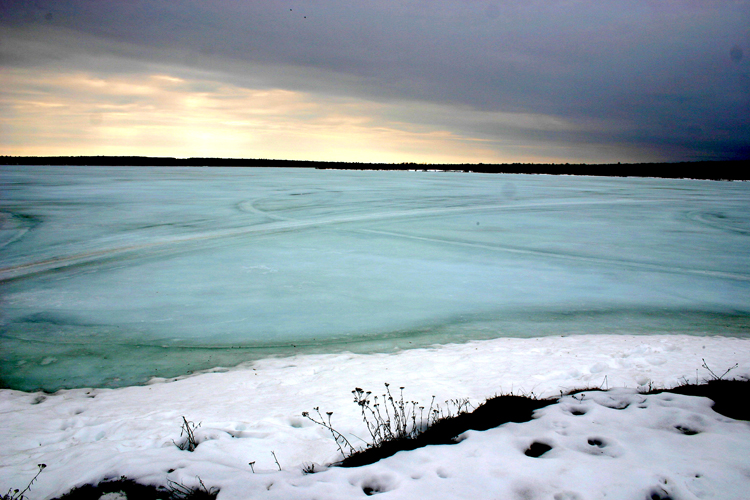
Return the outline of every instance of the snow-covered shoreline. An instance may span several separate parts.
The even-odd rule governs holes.
[[[333,411],[333,425],[357,446],[367,434],[350,393],[357,386],[378,394],[386,382],[403,387],[406,398],[425,403],[468,397],[475,405],[496,394],[513,392],[547,397],[578,387],[630,388],[617,397],[632,398],[637,387],[647,384],[668,387],[709,377],[701,362],[719,372],[739,363],[732,376],[750,378],[750,339],[672,335],[584,335],[525,339],[505,338],[401,351],[394,354],[356,354],[346,353],[270,358],[233,369],[200,374],[173,381],[153,381],[149,385],[112,389],[77,389],[48,394],[0,390],[0,413],[5,424],[0,430],[0,487],[23,487],[41,462],[48,465],[27,497],[31,499],[53,498],[78,485],[123,476],[154,484],[164,484],[167,478],[191,484],[198,475],[207,485],[221,487],[220,499],[247,498],[319,498],[322,491],[330,491],[328,498],[351,498],[357,474],[373,478],[394,463],[408,462],[415,471],[422,460],[442,451],[415,450],[358,470],[335,470],[304,476],[301,471],[304,464],[327,464],[340,458],[328,431],[303,418],[300,414],[320,405],[322,411]],[[657,420],[678,411],[703,422],[707,431],[689,443],[691,447],[715,430],[718,434],[700,446],[708,457],[719,452],[704,450],[736,439],[750,443],[750,427],[713,413],[708,403],[679,403],[677,409],[656,411]],[[172,441],[179,439],[182,415],[201,425],[198,437],[204,441],[194,453],[178,450]],[[406,498],[415,493],[404,485],[411,480],[390,470],[382,479],[385,498]],[[510,424],[486,433],[500,433],[504,439],[517,439],[541,420],[522,424]],[[602,491],[595,468],[574,495],[560,498],[596,498],[586,492]],[[741,450],[733,455],[722,448],[719,456],[750,472],[750,461]],[[477,497],[476,486],[430,494],[436,498]],[[529,493],[550,490],[561,479],[553,473]],[[631,442],[619,442],[621,453],[631,458],[611,462],[612,467],[633,460]],[[512,468],[488,491],[514,484]],[[694,496],[698,498],[732,498],[731,489],[718,496]],[[597,425],[612,426],[613,419],[602,417]],[[279,473],[271,451],[276,454],[283,470]],[[487,480],[486,469],[472,471]],[[309,486],[299,491],[293,485],[302,482]],[[471,470],[452,475],[466,479]],[[480,451],[484,438],[474,438]],[[560,412],[561,404],[544,411]],[[430,480],[422,487],[438,489]],[[339,486],[323,488],[329,480]],[[675,455],[675,465],[685,460]],[[646,425],[636,418],[632,425]],[[255,462],[253,474],[248,462]],[[360,484],[356,494],[364,495]]]

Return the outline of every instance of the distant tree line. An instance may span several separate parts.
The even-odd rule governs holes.
[[[266,167],[365,170],[426,170],[497,173],[571,175],[626,177],[688,178],[718,180],[749,180],[748,171],[742,161],[707,161],[663,163],[571,164],[514,163],[496,164],[474,163],[449,164],[407,163],[373,163],[306,161],[269,159],[205,158],[190,158],[184,159],[160,157],[126,156],[0,156],[0,164],[9,165],[113,166],[148,166],[239,167]]]

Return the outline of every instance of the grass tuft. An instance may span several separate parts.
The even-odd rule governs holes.
[[[143,485],[123,476],[116,480],[105,480],[95,485],[84,485],[75,489],[54,500],[98,500],[104,495],[111,493],[120,493],[129,499],[148,500],[215,500],[220,490],[215,487],[207,488],[201,479],[197,477],[198,485],[192,487],[173,481],[168,480],[168,486]]]
[[[168,484],[171,495],[169,500],[212,500],[217,497],[219,490],[217,487],[207,488],[202,480],[198,477],[197,479],[199,484],[196,486],[190,487],[178,482],[168,480]]]
[[[173,442],[179,449],[193,452],[197,447],[199,443],[198,442],[195,435],[195,431],[201,426],[201,422],[196,425],[193,421],[187,421],[183,415],[183,422],[181,426],[181,432],[180,437],[185,437],[179,443],[174,441]]]
[[[643,394],[656,394],[666,392],[692,396],[706,397],[714,401],[713,410],[722,415],[737,420],[750,420],[750,407],[747,403],[750,399],[750,380],[737,379],[731,380],[716,378],[701,384],[685,384],[669,389],[655,389]]]
[[[387,383],[386,392],[381,397],[373,396],[372,392],[357,388],[352,391],[355,403],[360,407],[362,419],[371,437],[371,441],[366,448],[357,450],[331,424],[332,411],[327,413],[328,418],[324,420],[318,408],[319,419],[311,418],[306,411],[303,415],[330,430],[344,458],[333,466],[356,467],[371,464],[402,451],[413,450],[430,444],[454,444],[460,441],[459,435],[469,430],[486,430],[510,422],[525,422],[532,419],[534,411],[558,402],[563,397],[567,395],[584,402],[587,392],[607,392],[601,386],[572,390],[566,393],[561,392],[559,398],[538,399],[534,394],[524,395],[503,395],[492,397],[474,409],[467,399],[447,400],[445,409],[436,404],[434,396],[428,408],[404,399],[402,386],[398,398],[393,397]],[[712,378],[701,384],[686,384],[670,389],[654,389],[652,385],[645,391],[638,389],[642,394],[654,394],[663,392],[706,397],[714,401],[714,411],[728,417],[739,420],[750,420],[750,407],[746,403],[750,398],[750,380],[729,380],[723,379],[736,365],[717,376],[704,362],[703,367],[708,370]],[[542,445],[528,452],[533,456],[537,453],[543,454]]]
[[[529,420],[534,410],[549,405],[556,400],[540,400],[532,396],[503,395],[489,399],[483,404],[475,408],[467,398],[446,400],[444,407],[436,403],[434,395],[428,407],[416,401],[407,400],[404,396],[404,387],[400,387],[395,398],[389,386],[386,382],[384,394],[375,397],[372,392],[357,388],[352,391],[354,402],[360,407],[361,417],[372,439],[365,449],[356,450],[344,436],[333,428],[331,421],[332,412],[327,412],[327,420],[317,408],[318,419],[306,412],[302,415],[330,431],[343,457],[336,465],[344,467],[354,467],[370,464],[404,450],[411,450],[431,444],[455,444],[460,434],[469,430],[485,430],[511,421],[518,422]]]
[[[508,422],[522,422],[530,420],[534,411],[555,402],[555,399],[538,399],[526,396],[500,395],[489,399],[472,411],[469,411],[470,406],[463,404],[458,406],[456,412],[435,408],[428,414],[433,417],[427,422],[427,426],[416,433],[402,436],[394,439],[382,441],[377,444],[351,454],[335,465],[343,467],[356,467],[373,463],[393,455],[399,451],[410,450],[433,444],[455,444],[459,441],[458,436],[469,430],[486,430]]]

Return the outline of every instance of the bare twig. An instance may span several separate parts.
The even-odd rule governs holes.
[[[19,491],[19,489],[9,489],[7,494],[1,497],[0,496],[0,500],[25,500],[24,494],[29,491],[32,485],[37,479],[41,472],[46,468],[46,464],[37,464],[38,469],[39,469],[35,476],[31,479],[27,485],[23,490]]]
[[[274,451],[271,451],[271,452],[278,467],[279,471],[283,470],[281,468],[281,467],[280,463],[279,463]]]
[[[708,366],[705,360],[705,359],[702,358],[703,364],[702,362],[702,367],[704,367],[711,375],[713,380],[722,380],[724,376],[726,376],[729,372],[738,367],[738,363],[728,369],[721,375],[716,375]]]
[[[324,427],[330,431],[338,448],[344,457],[348,456],[344,448],[347,446],[350,452],[354,452],[354,448],[344,435],[333,428],[331,424],[331,417],[334,412],[327,412],[328,422],[326,422],[318,407],[313,408],[317,413],[320,419],[318,420],[310,416],[309,412],[303,412],[302,415],[315,423]]]

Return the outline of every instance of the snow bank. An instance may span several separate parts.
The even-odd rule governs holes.
[[[221,500],[252,498],[355,498],[377,493],[384,498],[546,498],[562,499],[613,498],[743,498],[750,485],[750,425],[714,413],[707,399],[665,394],[644,397],[633,389],[648,383],[667,387],[708,377],[702,359],[716,372],[740,363],[732,375],[750,377],[750,340],[730,337],[590,335],[525,339],[506,338],[403,351],[395,354],[326,354],[267,359],[231,370],[218,370],[173,381],[155,380],[148,385],[113,389],[77,389],[48,394],[0,390],[0,487],[23,487],[36,472],[36,463],[48,464],[28,495],[30,499],[52,498],[76,486],[122,475],[147,483],[165,484],[167,479],[192,484],[198,476],[209,486],[221,487]],[[433,446],[399,454],[369,466],[353,469],[332,468],[309,476],[302,473],[304,464],[327,464],[340,458],[329,433],[300,415],[320,405],[322,411],[333,411],[332,424],[355,444],[364,445],[366,431],[350,395],[355,386],[379,393],[385,382],[405,387],[405,397],[425,403],[467,397],[477,404],[487,397],[508,392],[553,396],[576,387],[605,386],[616,390],[567,398],[538,412],[532,422],[506,425],[487,431],[465,433],[463,442],[452,446]],[[193,453],[177,449],[182,415],[201,425],[197,435],[201,443]],[[523,452],[536,441],[553,447],[539,458],[528,457]],[[279,472],[272,451],[283,468]]]

